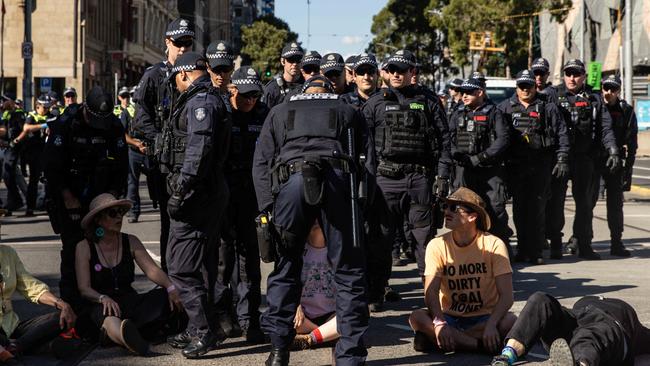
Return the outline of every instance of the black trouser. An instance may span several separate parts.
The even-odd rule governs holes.
[[[562,307],[558,301],[550,295],[542,292],[536,292],[528,300],[513,327],[508,334],[507,338],[516,340],[523,344],[526,350],[530,350],[537,340],[541,340],[547,350],[555,339],[564,338],[569,344],[574,357],[578,361],[587,361],[590,366],[607,365],[633,365],[634,355],[633,343],[629,335],[634,333],[634,329],[623,328],[626,323],[613,317],[608,311],[612,304],[605,304],[602,310],[597,297],[585,297],[575,303],[572,310]],[[631,307],[625,303],[630,308],[623,311],[630,312]],[[627,356],[623,352],[627,346]]]
[[[231,309],[232,299],[232,292],[227,286],[232,285],[236,291],[237,301],[236,314],[240,325],[244,328],[259,326],[259,307],[261,303],[261,271],[255,224],[255,218],[258,212],[256,198],[250,171],[239,179],[234,179],[231,175],[229,184],[231,197],[222,228],[221,246],[219,250],[219,264],[217,282],[215,294],[215,301],[227,309]]]
[[[30,351],[35,351],[36,346],[41,346],[58,336],[62,331],[59,324],[60,316],[60,312],[53,312],[47,314],[28,319],[19,323],[11,335],[7,337],[3,330],[0,330],[0,345],[5,346],[9,346],[9,339],[15,339],[15,344],[18,351],[22,353],[30,353]]]
[[[388,284],[391,274],[392,267],[391,254],[392,249],[394,256],[393,240],[396,230],[392,230],[394,224],[386,201],[383,192],[378,186],[375,191],[374,198],[366,210],[365,248],[367,265],[368,299],[369,303],[382,303],[384,299],[385,288]]]
[[[507,246],[510,254],[510,238],[513,233],[508,224],[508,214],[506,210],[506,204],[507,200],[505,183],[503,179],[503,170],[502,166],[472,168],[459,166],[456,166],[456,173],[454,185],[455,190],[461,187],[466,187],[470,189],[480,196],[484,201],[486,205],[486,210],[491,218],[491,224],[490,233],[500,238]]]
[[[169,241],[170,223],[170,219],[167,210],[167,203],[170,196],[167,190],[167,174],[162,172],[158,169],[152,169],[148,178],[154,182],[153,185],[156,189],[156,194],[158,201],[160,216],[161,233],[160,234],[160,246],[161,268],[167,273],[167,246]]]
[[[170,223],[169,242],[167,253],[167,259],[169,275],[179,291],[180,297],[189,319],[188,328],[193,334],[201,336],[209,332],[223,338],[223,331],[217,323],[212,294],[216,277],[216,266],[218,258],[218,238],[220,225],[228,198],[228,190],[225,182],[218,182],[217,187],[201,190],[192,190],[186,196],[180,210],[178,219],[172,219]]]
[[[129,159],[129,172],[128,179],[127,198],[132,201],[133,206],[130,211],[131,215],[137,218],[141,212],[141,203],[139,191],[139,185],[140,175],[145,174],[148,178],[151,173],[153,166],[152,158],[129,147],[128,155]],[[161,258],[164,258],[164,253],[161,252]],[[156,197],[151,197],[152,201],[156,199]]]
[[[7,190],[7,197],[6,208],[11,211],[22,207],[23,202],[17,180],[18,178],[18,163],[20,159],[20,152],[15,148],[6,148],[4,156],[4,162],[3,177]]]
[[[38,144],[38,145],[27,146],[22,153],[21,158],[29,167],[29,181],[27,189],[26,202],[27,210],[34,210],[36,207],[36,203],[38,196],[38,186],[42,170],[41,156],[43,149],[43,145]]]
[[[268,308],[261,318],[262,329],[270,336],[272,345],[278,348],[287,349],[295,336],[294,319],[301,295],[301,277],[303,249],[309,232],[315,220],[319,221],[327,244],[328,256],[333,268],[336,287],[336,311],[337,329],[341,336],[336,345],[336,364],[342,366],[363,364],[368,353],[362,339],[368,327],[368,309],[366,295],[365,262],[363,248],[354,248],[352,241],[352,226],[348,175],[337,170],[327,169],[323,173],[323,192],[322,203],[315,206],[305,203],[302,173],[292,174],[287,181],[281,184],[275,201],[273,221],[282,238],[279,258],[276,260],[274,270],[268,275],[267,298]]]
[[[78,309],[81,303],[80,295],[77,284],[75,268],[75,256],[76,246],[84,237],[80,224],[82,219],[88,211],[85,209],[66,210],[64,206],[59,208],[65,212],[59,214],[61,224],[60,233],[62,243],[61,258],[61,278],[59,284],[59,289],[61,297],[75,309]],[[77,217],[72,220],[71,215],[72,214]]]
[[[561,249],[562,245],[563,230],[565,223],[565,215],[564,211],[565,207],[566,194],[568,186],[568,178],[557,178],[552,176],[550,184],[550,196],[545,209],[545,230],[546,238],[550,240],[553,249]]]
[[[599,162],[600,158],[595,150],[574,154],[572,162],[572,193],[576,207],[575,216],[573,226],[573,236],[578,239],[579,246],[590,246],[593,235],[593,210],[598,199],[600,180],[600,171]]]
[[[525,161],[520,161],[515,164],[510,164],[508,168],[510,193],[513,199],[513,219],[516,227],[518,252],[531,258],[541,258],[544,247],[545,239],[544,225],[546,206],[550,192],[551,174],[551,164],[552,158],[550,154],[536,154]]]
[[[613,242],[621,240],[624,229],[624,219],[623,206],[624,198],[622,182],[623,179],[624,169],[619,169],[611,174],[608,169],[603,167],[602,169],[603,173],[602,175],[605,182],[607,215],[607,220],[610,232],[610,237]]]

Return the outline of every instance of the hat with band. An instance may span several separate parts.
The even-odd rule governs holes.
[[[531,67],[533,71],[537,70],[541,70],[547,73],[550,69],[550,65],[548,61],[544,58],[537,58],[533,63]]]
[[[301,58],[305,55],[301,47],[295,42],[291,42],[293,43],[288,44],[283,48],[281,53],[281,57],[286,59],[292,57],[297,56]]]
[[[320,64],[322,57],[317,51],[309,51],[303,56],[300,67],[302,68],[307,65],[313,65],[320,66]]]
[[[364,66],[364,65],[374,67],[376,70],[378,67],[377,62],[375,56],[371,54],[363,53],[358,56],[358,57],[355,63],[354,64],[353,69],[356,71],[359,67]]]
[[[89,206],[89,212],[85,215],[81,221],[81,226],[84,230],[88,230],[95,217],[103,211],[110,208],[116,207],[120,207],[125,210],[129,210],[132,206],[131,200],[125,199],[117,200],[112,194],[108,193],[102,193],[96,197],[92,200]]]
[[[415,55],[411,52],[407,50],[398,50],[390,56],[386,61],[386,67],[392,66],[396,66],[401,70],[405,70],[416,67],[416,60]]]
[[[526,70],[521,70],[516,76],[516,82],[517,86],[522,85],[535,85],[535,79],[534,75],[532,71]]]
[[[474,78],[470,78],[462,82],[460,89],[462,90],[466,90],[471,91],[475,90],[484,89],[483,83],[479,80]]]
[[[583,62],[581,60],[577,59],[571,59],[564,65],[563,70],[564,71],[571,70],[575,70],[584,74],[586,70],[585,71],[585,66]]]
[[[224,66],[233,67],[235,57],[233,53],[232,48],[224,41],[216,41],[209,44],[206,50],[206,57],[208,61],[211,68],[215,68],[219,66]]]
[[[187,37],[188,36],[193,38],[195,36],[195,32],[193,30],[189,21],[185,19],[181,18],[177,18],[168,24],[166,31],[165,36],[170,38],[175,41],[183,37]]]
[[[231,82],[236,86],[239,93],[244,94],[252,92],[257,92],[261,93],[263,89],[258,73],[252,67],[248,66],[243,66],[236,70],[233,74],[231,78]]]
[[[607,86],[611,88],[620,89],[622,84],[621,81],[620,77],[614,74],[607,76],[607,78],[603,79],[602,79],[601,83],[603,87]]]
[[[321,60],[320,66],[321,72],[323,75],[331,71],[335,70],[341,72],[344,70],[344,62],[343,58],[340,54],[336,53],[329,53],[325,54]]]
[[[207,60],[200,54],[196,52],[187,52],[178,57],[174,65],[171,70],[171,76],[181,71],[187,72],[197,70],[207,70]]]
[[[491,220],[485,208],[486,207],[485,203],[481,197],[473,191],[465,187],[461,187],[446,198],[446,203],[454,203],[466,206],[478,214],[479,220],[476,225],[480,230],[485,231],[489,230],[491,226]]]

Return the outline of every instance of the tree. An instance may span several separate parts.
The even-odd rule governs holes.
[[[257,20],[249,26],[242,26],[242,42],[244,46],[241,51],[243,57],[247,57],[251,60],[253,68],[259,71],[263,78],[268,79],[265,71],[269,70],[271,74],[279,72],[281,66],[279,62],[281,51],[285,44],[291,42],[296,42],[298,35],[291,31],[287,23],[272,15],[268,15]]]

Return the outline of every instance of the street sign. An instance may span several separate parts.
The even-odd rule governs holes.
[[[33,43],[31,42],[23,42],[22,45],[22,58],[25,59],[32,59],[33,55]]]
[[[586,83],[591,86],[595,90],[600,90],[601,86],[600,87],[602,76],[602,62],[589,62],[587,72],[588,74]]]
[[[635,102],[635,107],[638,125],[638,130],[643,130],[650,129],[650,99],[644,98],[637,98]]]
[[[40,91],[44,93],[48,92],[51,90],[52,84],[52,78],[40,78]]]

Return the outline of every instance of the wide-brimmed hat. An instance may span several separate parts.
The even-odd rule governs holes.
[[[101,212],[106,209],[114,207],[123,207],[129,210],[132,206],[131,200],[125,199],[117,200],[112,194],[108,193],[103,193],[94,198],[91,202],[89,207],[89,211],[84,217],[81,222],[82,229],[87,230],[89,226],[93,221],[94,217]]]
[[[491,226],[491,220],[485,208],[485,203],[481,197],[473,191],[465,187],[461,187],[446,198],[447,203],[455,203],[467,206],[477,213],[479,216],[479,221],[476,226],[481,230],[485,231],[489,230]]]

